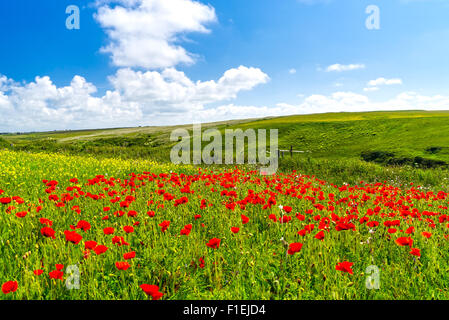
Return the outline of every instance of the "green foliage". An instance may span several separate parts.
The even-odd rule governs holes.
[[[430,159],[423,158],[418,156],[413,158],[403,157],[395,157],[394,153],[382,151],[365,151],[360,155],[364,161],[371,162],[375,162],[380,164],[402,166],[406,165],[413,166],[421,168],[428,168],[447,167],[447,163],[445,161]]]
[[[10,147],[10,143],[6,140],[4,138],[0,137],[0,148],[6,148]]]
[[[336,113],[290,116],[247,121],[231,121],[223,123],[203,124],[203,130],[217,127],[223,134],[225,129],[267,129],[267,133],[272,129],[279,129],[279,148],[287,150],[291,147],[306,153],[293,155],[293,159],[287,154],[280,162],[281,170],[288,169],[306,170],[314,168],[312,173],[325,179],[335,179],[339,181],[351,178],[351,172],[371,175],[365,168],[364,161],[376,165],[376,174],[390,176],[390,172],[398,172],[397,167],[402,167],[404,172],[411,172],[415,169],[445,169],[449,160],[449,112],[402,111],[393,112]],[[169,140],[170,132],[178,127],[140,127],[136,128],[72,131],[13,135],[3,135],[0,141],[0,147],[28,151],[43,151],[75,155],[94,155],[98,157],[113,157],[123,159],[145,159],[163,162],[170,162],[170,150],[176,143]],[[431,170],[430,175],[435,177],[430,184],[438,185],[440,178]],[[202,142],[203,148],[209,142]],[[184,126],[190,131],[192,127]]]

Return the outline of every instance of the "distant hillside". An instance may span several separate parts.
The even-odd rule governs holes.
[[[422,158],[424,166],[440,166],[449,161],[449,111],[398,111],[390,112],[336,113],[288,116],[271,118],[238,120],[203,124],[203,128],[232,129],[240,128],[244,130],[250,128],[279,129],[280,148],[288,150],[291,146],[296,150],[311,151],[306,154],[294,156],[316,159],[357,159],[391,165],[413,164]],[[14,144],[14,149],[25,150],[42,150],[73,153],[92,153],[98,155],[112,155],[130,158],[139,157],[149,157],[158,160],[167,160],[170,150],[174,143],[169,141],[170,131],[182,127],[189,129],[190,125],[181,126],[149,127],[106,129],[2,135],[2,148]]]

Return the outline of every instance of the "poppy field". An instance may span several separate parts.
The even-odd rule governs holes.
[[[448,193],[440,190],[431,190],[412,183],[400,186],[381,181],[368,183],[363,181],[353,184],[338,184],[295,171],[266,176],[247,166],[223,169],[173,165],[141,160],[121,160],[39,153],[28,153],[2,150],[0,154],[0,283],[2,287],[1,299],[148,299],[152,300],[209,299],[448,299],[449,255],[447,248],[449,237]],[[78,279],[72,275],[78,269]]]

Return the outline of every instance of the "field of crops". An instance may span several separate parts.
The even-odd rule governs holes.
[[[448,299],[449,255],[447,248],[449,237],[448,192],[424,189],[417,185],[396,186],[381,182],[370,184],[361,181],[353,185],[338,184],[294,171],[265,177],[247,168],[219,171],[139,160],[119,160],[6,151],[0,153],[0,283],[2,287],[1,299],[399,299]],[[79,270],[79,287],[76,280],[76,270]]]

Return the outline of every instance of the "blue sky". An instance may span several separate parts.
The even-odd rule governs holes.
[[[2,42],[0,53],[0,113],[6,119],[0,123],[0,131],[22,131],[166,124],[303,113],[401,109],[449,109],[449,1],[443,0],[225,0],[198,1],[188,0],[91,0],[16,0],[0,2],[0,38]],[[80,7],[80,30],[67,30],[65,23],[68,14],[64,12],[69,4]],[[368,5],[377,5],[380,11],[380,30],[368,30],[364,24],[369,15],[365,11]]]

